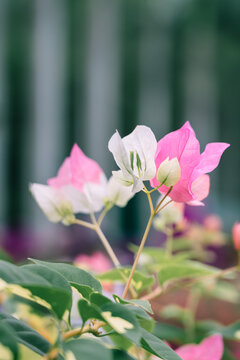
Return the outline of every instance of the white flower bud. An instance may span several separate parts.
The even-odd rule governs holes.
[[[169,160],[169,156],[161,163],[158,169],[157,174],[157,179],[160,184],[163,184],[168,187],[173,186],[179,181],[181,175],[181,171],[179,163],[177,158],[172,158],[174,159]]]

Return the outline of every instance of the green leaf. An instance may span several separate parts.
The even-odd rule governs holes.
[[[38,275],[42,277],[47,281],[48,281],[48,284],[53,286],[64,290],[70,294],[72,294],[72,290],[70,286],[64,277],[57,272],[51,269],[44,267],[46,266],[32,264],[28,264],[28,265],[21,266],[21,269],[27,270],[29,273]]]
[[[203,339],[207,337],[213,333],[217,333],[222,326],[221,324],[215,321],[211,320],[204,320],[200,321],[197,321],[195,324],[195,337],[197,342],[201,342]]]
[[[125,352],[120,350],[115,349],[112,351],[113,355],[113,360],[135,360],[132,357]]]
[[[42,360],[43,357],[22,344],[19,344],[19,360]]]
[[[181,360],[181,358],[166,344],[157,337],[153,335],[146,331],[146,330],[142,329],[142,336],[141,343],[143,348],[148,351],[154,355],[158,356],[162,359],[165,360]]]
[[[17,342],[26,346],[35,352],[42,356],[43,356],[50,350],[51,346],[49,342],[38,333],[25,324],[21,321],[7,314],[0,312],[0,320],[1,324],[5,324],[10,328],[12,333],[14,333],[17,339]]]
[[[11,327],[6,324],[1,322],[0,327],[0,355],[1,359],[6,360],[16,360],[18,359],[19,351],[16,337],[14,331],[12,331]]]
[[[86,271],[78,268],[72,265],[63,263],[59,263],[47,262],[34,259],[29,259],[32,261],[37,264],[39,264],[51,269],[61,274],[69,283],[72,287],[75,287],[82,295],[83,290],[86,297],[86,287],[82,286],[87,286],[91,288],[95,291],[100,292],[102,291],[102,287],[99,281]],[[88,297],[89,293],[89,289],[87,289],[88,294],[87,295]]]
[[[240,300],[240,295],[238,289],[232,283],[224,281],[216,281],[216,282],[211,285],[213,286],[207,286],[204,284],[199,284],[204,292],[204,295],[207,296],[219,299],[233,303],[238,304],[239,304]]]
[[[157,247],[144,247],[143,251],[142,249],[142,254],[148,255],[146,256],[149,257],[149,262],[153,263],[153,259],[157,264],[170,263],[175,263],[179,261],[183,261],[188,256],[184,254],[179,254],[173,255],[171,256],[166,253],[165,249]],[[130,243],[129,248],[132,252],[137,253],[139,247],[135,245],[131,244]]]
[[[132,312],[128,309],[126,305],[124,305],[113,303],[105,303],[101,308],[101,314],[104,319],[112,328],[114,330],[119,334],[136,344],[140,343],[141,334],[140,327],[136,318]]]
[[[139,307],[132,305],[129,304],[128,306],[126,303],[125,308],[126,308],[132,312],[130,313],[133,313],[137,319],[150,320],[152,320],[152,318],[146,311]]]
[[[90,296],[90,302],[93,304],[97,305],[99,307],[103,306],[103,305],[108,303],[112,303],[112,302],[109,298],[104,296],[104,295],[97,293],[92,293]]]
[[[125,283],[129,276],[131,271],[131,268],[125,268],[121,268],[113,269],[106,272],[97,276],[98,279],[103,281],[107,281],[112,283],[117,282],[121,283]],[[133,278],[131,283],[133,286],[136,292],[139,293],[148,288],[152,286],[154,282],[154,277],[151,275],[146,275],[141,272],[137,270],[134,273]]]
[[[149,314],[141,307],[129,304],[126,304],[125,307],[126,309],[130,310],[131,313],[134,314],[140,326],[141,327],[142,327],[146,330],[152,332],[152,331],[154,327],[154,322],[155,322]]]
[[[69,310],[71,306],[72,296],[70,292],[66,290],[67,283],[64,285],[65,282],[63,278],[60,279],[59,275],[50,270],[48,275],[44,268],[35,268],[35,270],[26,266],[19,267],[4,261],[0,261],[0,279],[2,279],[2,288],[7,290],[11,293],[38,303],[54,311],[57,316],[61,319],[67,308]]]
[[[234,340],[240,341],[240,321],[235,322],[235,323],[228,326],[222,326],[217,329],[216,330],[211,332],[213,333],[217,331],[217,332],[221,334],[225,339]]]
[[[13,261],[13,260],[10,255],[10,254],[7,253],[4,249],[0,248],[0,260],[8,261],[8,262],[12,263]]]
[[[192,243],[193,245],[193,240],[191,238],[179,237],[180,238],[176,238],[173,243],[173,251],[189,250],[193,248]]]
[[[183,262],[177,263],[163,264],[158,274],[158,278],[161,285],[163,285],[166,281],[180,279],[195,278],[204,276],[208,275],[217,274],[218,270],[216,268],[196,262],[192,261],[185,261]]]
[[[74,286],[71,282],[70,285],[74,287],[77,291],[79,293],[80,293],[82,297],[88,300],[89,300],[90,296],[94,291],[90,286],[86,285],[80,285],[75,283]]]
[[[151,333],[152,333],[154,328],[155,322],[153,319],[149,320],[141,319],[142,318],[138,319],[138,320],[140,327]]]
[[[78,301],[78,309],[81,317],[83,321],[84,324],[87,320],[92,319],[104,320],[102,316],[101,317],[101,313],[97,307],[93,304],[89,304],[87,300],[82,299]]]
[[[158,323],[160,322],[156,323],[155,322],[155,327],[153,333],[156,336],[161,339],[163,339],[169,342],[171,342],[184,343],[186,339],[185,331],[181,328],[178,326],[174,325],[164,322]]]
[[[64,277],[57,272],[46,267],[41,265],[33,265],[25,265],[20,268],[26,270],[30,273],[34,274],[39,275],[44,278],[48,282],[50,287],[54,289],[53,293],[47,289],[44,299],[48,301],[60,319],[66,310],[70,312],[72,304],[72,290],[69,284]],[[64,293],[59,293],[60,298],[56,297],[58,294],[57,289],[59,288],[60,290],[64,290]],[[35,293],[36,295],[40,296],[41,292],[45,291],[45,289],[40,289],[40,294],[38,293],[36,288]]]
[[[65,359],[68,360],[112,360],[112,354],[111,350],[108,349],[99,341],[91,339],[80,338],[80,339],[67,342],[64,346],[65,354]]]
[[[113,297],[117,303],[126,304],[130,304],[135,305],[142,308],[144,310],[150,313],[151,314],[153,314],[153,312],[150,304],[149,301],[145,300],[138,299],[130,300],[123,299],[120,297],[116,295],[113,295]]]
[[[189,308],[184,308],[178,305],[171,304],[166,306],[165,306],[160,313],[163,318],[169,319],[178,320],[179,322],[184,323],[188,317],[191,317],[191,310],[190,312]]]

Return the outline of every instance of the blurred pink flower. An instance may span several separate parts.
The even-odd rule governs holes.
[[[215,232],[223,230],[222,229],[222,222],[220,217],[214,214],[210,214],[212,215],[209,215],[204,218],[203,225],[207,230]]]
[[[163,161],[169,157],[170,159],[177,158],[181,168],[181,175],[180,179],[174,187],[169,196],[173,200],[177,202],[186,202],[192,205],[204,205],[200,202],[208,196],[210,185],[210,178],[206,174],[214,170],[218,165],[222,154],[230,145],[226,143],[209,143],[202,154],[200,154],[200,145],[189,122],[186,122],[181,128],[168,134],[158,142],[157,149],[155,156],[155,162],[157,169]],[[160,185],[155,176],[150,182],[152,187],[156,187]],[[164,185],[159,188],[160,192],[164,194],[170,189]]]
[[[78,255],[74,260],[74,264],[78,267],[79,267],[87,271],[91,271],[96,274],[108,271],[112,268],[112,265],[109,259],[101,252],[97,251],[90,255],[82,254]],[[109,292],[113,291],[113,284],[108,282],[101,281],[102,286],[105,291]]]
[[[240,223],[238,222],[236,222],[233,227],[232,229],[232,233],[234,246],[237,251],[240,251]]]
[[[178,355],[183,359],[181,360],[221,360],[223,354],[223,350],[224,348],[223,343],[222,336],[218,334],[216,334],[205,339],[198,345],[190,344],[188,345],[184,345],[175,350]]]
[[[78,255],[74,260],[75,265],[80,267],[84,267],[87,270],[91,270],[96,273],[99,273],[107,271],[112,268],[111,262],[109,260],[104,254],[98,251],[90,255],[82,254]]]

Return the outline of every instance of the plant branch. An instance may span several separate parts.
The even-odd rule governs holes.
[[[153,214],[152,212],[149,218],[148,223],[146,228],[140,245],[138,251],[133,265],[126,285],[122,296],[124,298],[126,298],[131,282],[132,279],[138,263],[138,261],[144,246],[149,232],[151,227],[154,216],[154,212]]]
[[[173,187],[171,186],[166,194],[156,207],[154,210],[153,205],[150,193],[144,185],[144,191],[147,195],[149,203],[150,211],[150,216],[142,239],[134,262],[126,285],[122,296],[124,298],[126,298],[135,271],[141,254],[147,239],[153,220],[155,216],[159,211],[158,210],[161,205],[166,198],[172,190]]]
[[[92,213],[90,213],[91,221],[92,219],[92,224],[88,222],[77,219],[75,219],[74,223],[91,229],[94,230],[95,230],[99,237],[110,258],[115,266],[115,267],[119,267],[120,265],[120,263],[115,254],[113,250],[105,236],[102,231],[100,227],[101,222],[105,216],[104,211],[103,211],[101,219],[97,221],[94,214]]]
[[[155,209],[155,214],[156,214],[165,207],[168,203],[166,204],[161,208],[160,207],[164,201],[170,193],[172,191],[173,187],[174,186],[171,186],[168,191],[161,200]]]
[[[157,286],[152,292],[146,295],[141,297],[140,299],[143,300],[147,300],[149,301],[154,299],[160,295],[162,294],[162,288],[159,286]]]
[[[61,350],[57,348],[53,348],[41,359],[44,360],[52,360],[56,359],[60,351]]]
[[[96,321],[92,323],[89,323],[83,327],[71,330],[63,334],[63,338],[64,340],[68,340],[68,339],[76,336],[80,336],[86,333],[89,333],[98,334],[98,329],[105,325],[105,322],[101,321]]]
[[[73,223],[76,224],[86,227],[90,229],[94,229],[94,225],[93,224],[86,221],[81,220],[79,219],[75,219]]]
[[[107,239],[103,233],[100,227],[96,221],[94,228],[94,229],[98,235],[100,239],[101,240],[104,247],[112,261],[115,267],[119,267],[120,265],[120,263],[113,250]]]
[[[144,191],[146,194],[148,199],[151,215],[154,211],[152,200],[150,193],[147,189],[145,185],[144,186]]]
[[[109,211],[110,211],[114,204],[110,203],[104,208],[104,209],[101,213],[99,217],[98,218],[97,222],[99,226],[100,226],[104,218]]]

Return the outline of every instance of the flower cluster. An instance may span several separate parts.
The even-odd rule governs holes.
[[[57,222],[61,221],[67,225],[73,223],[75,213],[93,213],[99,211],[105,206],[111,206],[116,205],[121,207],[125,206],[128,201],[133,195],[131,189],[123,186],[112,177],[108,181],[103,171],[95,161],[87,157],[75,143],[69,156],[65,159],[58,172],[57,176],[48,180],[48,185],[34,184],[30,184],[30,190],[41,208],[51,222]]]
[[[138,126],[128,136],[121,138],[117,130],[110,140],[108,146],[119,168],[118,172],[113,170],[113,176],[108,180],[99,165],[93,160],[87,157],[77,145],[73,146],[70,156],[65,159],[58,172],[57,176],[48,180],[48,185],[32,184],[30,189],[37,202],[51,222],[61,221],[66,224],[71,224],[74,220],[74,213],[92,213],[100,211],[104,207],[111,207],[115,205],[122,207],[139,191],[146,189],[144,182],[149,180],[153,189],[157,190],[163,195],[167,194],[172,201],[194,205],[203,205],[202,201],[208,196],[210,185],[210,179],[208,173],[214,170],[218,165],[222,154],[229,144],[225,143],[209,143],[201,155],[200,150],[200,145],[189,122],[186,122],[179,130],[169,133],[157,142],[155,136],[149,127],[143,126]]]

